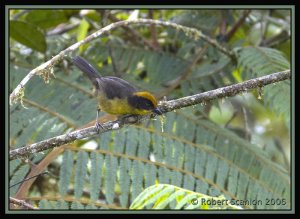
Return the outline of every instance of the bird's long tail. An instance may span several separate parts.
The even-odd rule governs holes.
[[[74,65],[78,67],[82,72],[86,74],[88,78],[89,78],[96,88],[99,86],[98,81],[95,79],[102,77],[96,69],[89,63],[86,60],[79,56],[75,56],[73,59],[73,61]]]

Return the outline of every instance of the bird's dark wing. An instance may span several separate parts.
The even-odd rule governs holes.
[[[107,98],[111,99],[116,98],[122,98],[130,96],[133,93],[137,91],[135,88],[126,81],[120,78],[116,77],[109,76],[107,77],[103,77],[98,73],[97,69],[93,67],[93,66],[80,56],[75,56],[73,60],[74,65],[78,67],[83,73],[85,73],[92,82],[98,91],[106,94]]]
[[[109,99],[118,98],[122,98],[130,96],[133,93],[137,91],[137,89],[135,88],[126,81],[120,78],[116,77],[109,76],[107,77],[102,77],[101,79],[97,79],[102,91],[103,90],[106,94],[106,95]]]

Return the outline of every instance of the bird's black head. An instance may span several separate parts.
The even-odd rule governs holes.
[[[157,107],[157,101],[153,95],[147,92],[136,92],[135,94],[128,98],[128,100],[129,104],[133,107],[140,110],[144,110],[151,111],[156,114],[161,115],[162,113]]]

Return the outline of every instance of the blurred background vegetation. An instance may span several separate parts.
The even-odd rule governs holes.
[[[10,161],[9,170],[10,186],[29,176],[47,170],[51,173],[11,188],[8,195],[18,198],[25,198],[34,205],[49,209],[127,209],[140,192],[156,183],[167,183],[212,196],[224,195],[230,199],[286,199],[286,204],[256,206],[251,204],[245,208],[290,208],[290,81],[285,81],[229,98],[223,99],[167,113],[163,123],[158,119],[103,134],[92,139],[79,140],[54,150],[35,154],[23,160],[19,159]],[[290,61],[290,10],[137,10],[69,9],[38,10],[10,9],[9,14],[9,94],[30,71],[68,47],[109,24],[125,19],[146,18],[167,21],[198,29],[237,55],[237,63],[200,38],[196,40],[173,28],[153,25],[133,25],[117,28],[110,33],[82,46],[69,57],[79,54],[99,69],[102,75],[113,75],[124,79],[135,85],[138,89],[151,91],[159,98],[174,99],[206,91],[288,69]],[[24,107],[18,103],[10,106],[10,150],[53,137],[94,124],[96,112],[96,102],[93,98],[92,85],[70,62],[71,58],[67,57],[53,68],[53,74],[47,79],[36,76],[25,86]],[[171,203],[165,208],[173,208],[177,203]],[[108,118],[102,113],[103,121]]]

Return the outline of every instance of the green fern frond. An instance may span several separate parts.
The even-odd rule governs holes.
[[[129,208],[133,210],[139,210],[151,206],[151,209],[172,209],[169,204],[175,201],[176,205],[174,209],[193,209],[204,210],[227,209],[243,209],[239,206],[231,205],[230,200],[228,200],[223,196],[216,197],[208,196],[204,194],[198,193],[181,188],[173,185],[165,184],[157,184],[159,185],[154,185],[147,188],[133,201]]]
[[[275,49],[262,47],[247,47],[243,48],[237,48],[235,49],[238,59],[238,65],[243,68],[243,74],[245,79],[249,79],[285,70],[290,69],[290,63],[283,54],[283,53]],[[265,103],[270,107],[279,115],[283,115],[285,119],[286,125],[290,129],[290,111],[289,104],[285,104],[290,102],[290,86],[289,82],[281,82],[276,84],[268,86],[263,89],[263,98]]]

